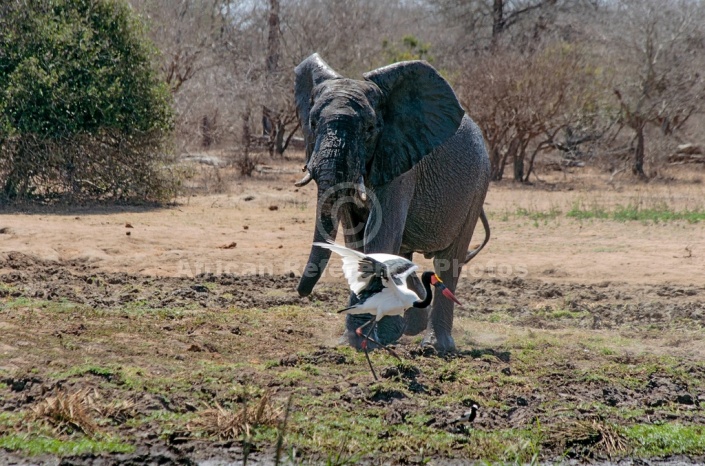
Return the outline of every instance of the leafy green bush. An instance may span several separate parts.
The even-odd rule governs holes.
[[[171,97],[167,87],[159,78],[152,65],[155,50],[146,38],[142,25],[124,0],[8,0],[0,4],[0,199],[69,197],[74,199],[143,200],[162,200],[171,194],[172,183],[164,174],[165,148],[172,125]]]

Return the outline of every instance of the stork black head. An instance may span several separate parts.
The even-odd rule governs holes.
[[[431,271],[423,272],[421,281],[426,291],[426,297],[424,300],[416,302],[413,305],[418,308],[425,308],[430,304],[432,296],[431,291],[431,285],[441,291],[444,296],[459,305],[461,304],[450,290],[446,286],[437,274]]]

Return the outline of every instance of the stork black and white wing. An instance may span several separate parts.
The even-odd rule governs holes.
[[[388,259],[384,264],[389,278],[398,286],[405,284],[406,278],[417,270],[418,270],[418,266],[409,260],[399,257],[394,257],[394,259]]]
[[[375,270],[381,270],[383,266],[373,259],[360,252],[332,243],[313,242],[313,245],[334,251],[341,256],[343,260],[343,265],[342,270],[351,290],[358,296],[369,284],[371,279],[375,274]]]
[[[332,243],[315,242],[313,245],[328,249],[340,255],[343,259],[343,272],[352,291],[358,295],[369,286],[373,277],[383,278],[383,283],[392,280],[397,286],[402,285],[408,276],[418,270],[418,266],[406,259],[392,254],[378,253],[366,254]]]

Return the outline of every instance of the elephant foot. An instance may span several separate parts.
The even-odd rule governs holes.
[[[443,354],[455,352],[456,348],[454,340],[450,334],[443,336],[439,336],[433,331],[429,330],[422,342],[420,346],[433,346],[439,354]]]
[[[370,336],[383,345],[388,345],[396,342],[403,335],[405,324],[404,319],[400,316],[383,317],[377,324],[373,332]],[[356,334],[356,330],[370,320],[373,317],[367,313],[362,315],[348,315],[346,318],[346,331],[342,338],[347,341],[349,345],[357,349],[362,349],[361,345],[364,338]],[[368,342],[368,349],[378,348],[376,344]]]

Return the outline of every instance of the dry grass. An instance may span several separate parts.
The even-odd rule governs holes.
[[[97,390],[93,390],[92,394],[86,397],[87,403],[88,406],[101,417],[110,419],[118,423],[122,423],[137,416],[137,412],[134,401],[130,400],[112,400],[108,402],[104,402],[102,397]]]
[[[628,441],[616,426],[597,419],[585,421],[570,421],[555,425],[547,432],[543,443],[553,447],[558,447],[563,450],[572,449],[582,450],[581,456],[591,457],[593,452],[605,453],[611,458],[623,455],[629,450]]]
[[[249,437],[253,428],[261,426],[273,427],[279,424],[282,410],[274,406],[269,393],[265,393],[256,404],[252,410],[245,401],[239,410],[235,411],[227,409],[218,404],[214,407],[202,411],[196,420],[187,426],[191,432],[203,432],[209,436],[224,439],[236,439],[243,435]]]
[[[32,408],[34,416],[37,420],[43,420],[52,426],[57,432],[64,433],[70,433],[79,431],[89,436],[94,436],[98,431],[98,427],[89,414],[91,404],[89,390],[80,390],[72,393],[67,393],[63,391],[59,391],[55,396],[51,396],[45,399]]]

